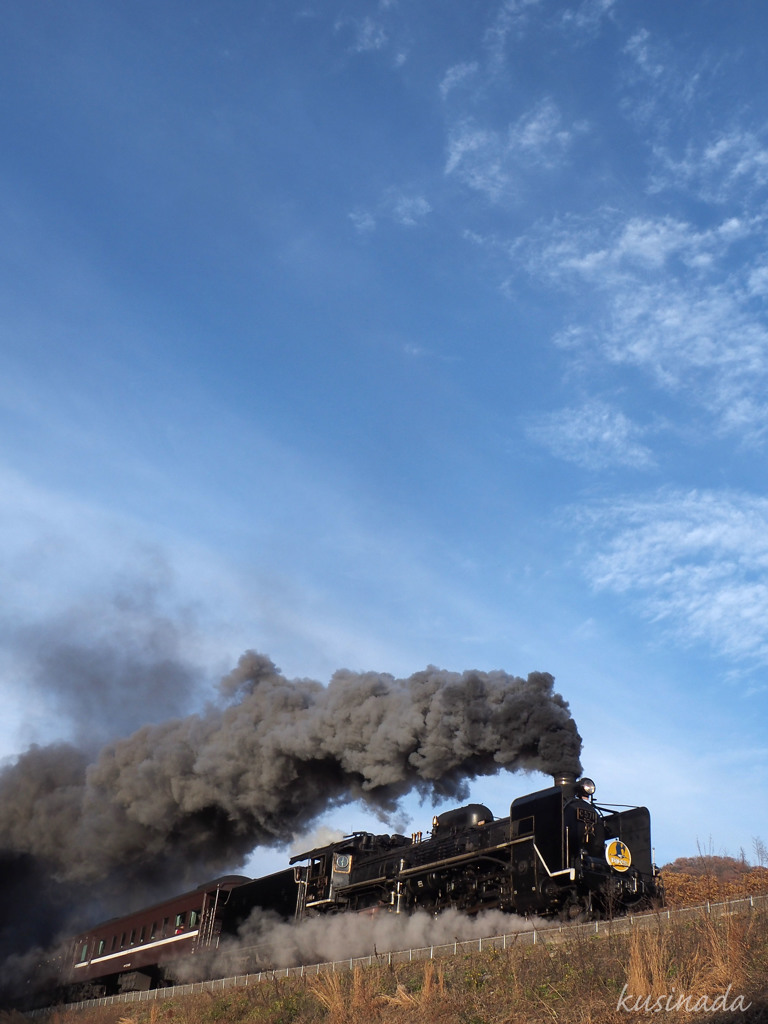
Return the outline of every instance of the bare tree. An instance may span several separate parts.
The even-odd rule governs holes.
[[[753,847],[755,856],[758,866],[763,867],[768,867],[768,845],[759,837],[753,837]]]

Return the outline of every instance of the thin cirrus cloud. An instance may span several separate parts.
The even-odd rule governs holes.
[[[680,66],[669,46],[656,39],[645,29],[634,34],[625,47],[628,63],[624,73],[625,92],[622,107],[629,120],[642,123],[648,133],[647,142],[650,155],[648,189],[649,196],[667,191],[687,193],[704,202],[719,205],[748,203],[756,191],[768,184],[768,123],[744,123],[742,112],[729,111],[715,128],[708,123],[702,131],[693,113],[700,104],[714,107],[720,98],[716,70],[708,67],[705,55],[693,66]],[[731,54],[721,57],[720,65],[734,64],[738,57]]]
[[[389,38],[387,31],[380,22],[369,16],[361,18],[342,18],[337,21],[335,27],[336,31],[351,34],[352,40],[348,47],[351,52],[360,53],[381,50],[387,45]]]
[[[348,217],[358,234],[366,234],[376,229],[379,220],[387,220],[403,227],[414,227],[420,225],[432,211],[432,205],[424,195],[414,192],[409,192],[393,187],[387,190],[376,206],[374,210],[359,208],[349,212]]]
[[[554,284],[569,285],[569,275],[575,275],[597,287],[611,289],[636,278],[641,272],[663,271],[667,277],[670,269],[678,273],[686,269],[694,271],[716,270],[728,256],[733,244],[758,236],[764,228],[764,218],[759,214],[748,217],[728,216],[708,230],[697,230],[687,222],[668,216],[655,216],[621,218],[612,211],[598,211],[589,216],[573,215],[534,229],[515,248],[520,251],[528,271],[538,276],[548,276]]]
[[[688,141],[681,155],[675,156],[671,146],[660,146],[656,153],[657,167],[651,179],[650,192],[658,192],[674,188],[689,191],[705,202],[724,204],[741,198],[768,184],[768,145],[762,140],[768,128],[751,129],[735,126],[726,129],[702,141]]]
[[[583,570],[596,590],[628,597],[645,617],[665,625],[683,643],[703,642],[722,656],[765,665],[768,661],[768,500],[742,492],[665,492],[639,500],[626,499],[578,511],[579,526],[596,540]]]
[[[471,120],[462,121],[450,130],[447,142],[446,175],[454,175],[460,182],[496,201],[515,191],[521,178],[531,170],[552,170],[560,166],[566,157],[577,131],[583,130],[583,126],[564,128],[559,108],[551,99],[544,99],[509,125],[505,131],[480,126]]]
[[[504,66],[509,58],[512,45],[525,37],[529,31],[542,28],[542,22],[546,31],[554,31],[564,37],[570,46],[578,46],[598,33],[603,22],[612,16],[618,0],[584,0],[579,4],[571,4],[562,12],[552,12],[539,0],[505,0],[499,6],[484,34],[483,41],[487,50],[491,68],[497,70]],[[543,18],[537,18],[543,12]]]
[[[555,456],[589,470],[599,470],[615,467],[650,469],[655,461],[650,450],[638,440],[643,431],[620,411],[601,401],[591,401],[577,408],[568,408],[540,417],[535,423],[527,425],[526,432],[529,438],[544,446]]]
[[[706,409],[713,418],[718,434],[739,432],[745,440],[760,440],[768,429],[768,407],[765,401],[765,385],[768,378],[768,332],[759,317],[754,316],[725,285],[691,291],[657,283],[643,287],[613,303],[611,329],[603,347],[606,356],[614,362],[632,364],[648,370],[661,386]]]
[[[428,200],[422,195],[404,193],[397,190],[393,190],[386,196],[384,205],[386,210],[398,224],[409,227],[417,225],[432,211],[432,207]]]
[[[620,105],[625,117],[648,133],[651,140],[678,138],[690,131],[688,119],[698,103],[707,101],[707,91],[712,88],[706,56],[701,56],[692,62],[680,60],[680,54],[665,40],[660,40],[645,28],[641,28],[630,37],[623,49],[624,61],[621,74],[624,90]]]
[[[563,12],[561,21],[563,29],[570,31],[576,30],[590,34],[598,31],[604,18],[610,17],[616,5],[616,0],[585,0],[578,6],[567,10]]]
[[[498,9],[490,25],[484,35],[484,42],[489,52],[492,64],[499,65],[503,63],[506,57],[506,51],[510,37],[523,33],[540,4],[542,0],[505,0]]]
[[[768,127],[731,110],[723,117],[693,118],[690,112],[721,97],[717,86],[735,58],[725,53],[717,64],[705,53],[682,55],[669,41],[643,27],[632,33],[623,47],[624,63],[617,76],[617,103],[627,122],[641,133],[646,153],[645,200],[624,214],[623,202],[609,200],[589,209],[564,210],[547,222],[533,218],[509,243],[469,233],[479,243],[508,253],[515,273],[522,271],[562,308],[563,323],[552,335],[560,350],[571,353],[566,371],[601,368],[600,388],[619,375],[622,382],[636,384],[638,369],[653,389],[680,403],[681,412],[707,416],[714,436],[735,436],[740,446],[761,443],[768,432],[768,340],[764,304],[768,283],[764,246],[766,221],[763,192],[768,179]],[[525,192],[533,171],[565,170],[574,155],[574,140],[587,129],[597,142],[606,126],[598,119],[565,126],[554,100],[545,99],[504,130],[469,117],[448,129],[445,173],[500,206]],[[572,446],[569,439],[588,436],[583,413],[567,410],[545,420],[536,437],[555,453],[585,466],[595,458],[590,445]],[[527,26],[533,4],[504,3],[485,42],[506,45]],[[681,210],[680,196],[710,206],[706,217],[660,212],[657,197],[663,193],[668,208]],[[580,25],[615,14],[611,3],[589,3],[578,8]],[[441,86],[444,96],[469,77],[471,65],[456,64],[446,75]]]
[[[512,249],[531,276],[567,293],[577,290],[590,296],[590,318],[572,322],[559,333],[573,350],[579,338],[606,367],[634,367],[644,371],[652,384],[711,415],[716,433],[723,435],[738,431],[743,441],[756,441],[768,430],[768,408],[764,399],[768,370],[768,331],[764,322],[762,301],[768,281],[764,257],[759,242],[766,224],[760,213],[749,216],[727,216],[706,230],[697,230],[686,222],[666,216],[653,218],[575,217],[539,228]]]
[[[446,99],[448,95],[452,92],[475,78],[479,69],[479,65],[477,61],[458,63],[448,69],[440,83],[439,90],[442,98]]]

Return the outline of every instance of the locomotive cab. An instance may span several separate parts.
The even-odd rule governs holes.
[[[555,913],[567,899],[575,880],[575,870],[572,864],[571,847],[584,837],[586,828],[593,826],[589,816],[597,817],[589,804],[575,796],[572,785],[567,787],[557,785],[513,800],[510,811],[511,833],[511,863],[514,903],[517,911],[523,913]],[[578,807],[572,806],[574,799],[578,800]]]

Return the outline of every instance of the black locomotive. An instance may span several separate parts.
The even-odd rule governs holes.
[[[431,837],[356,833],[338,842],[294,856],[289,869],[257,880],[232,875],[129,916],[104,923],[72,939],[66,982],[83,995],[106,994],[173,983],[188,958],[216,948],[225,936],[234,936],[255,907],[271,910],[286,919],[341,912],[408,914],[420,909],[434,914],[451,907],[472,914],[491,908],[518,914],[571,919],[582,916],[603,917],[646,908],[664,899],[661,882],[652,857],[649,810],[641,806],[618,811],[599,807],[592,798],[596,787],[591,780],[560,772],[551,787],[513,800],[509,817],[496,819],[485,805],[473,804],[434,816]]]
[[[606,812],[593,802],[594,782],[561,772],[552,787],[514,800],[509,817],[495,820],[487,806],[474,804],[435,816],[431,838],[355,834],[344,840],[291,858],[291,864],[308,863],[295,869],[298,884],[297,915],[345,911],[410,913],[417,908],[435,912],[451,907],[471,913],[492,908],[523,914],[575,916],[604,916],[647,905],[660,897],[660,881],[652,860],[649,811],[645,808]]]

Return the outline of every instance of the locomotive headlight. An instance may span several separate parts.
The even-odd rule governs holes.
[[[594,781],[586,777],[579,780],[578,787],[585,796],[591,796],[595,793],[596,787]]]

